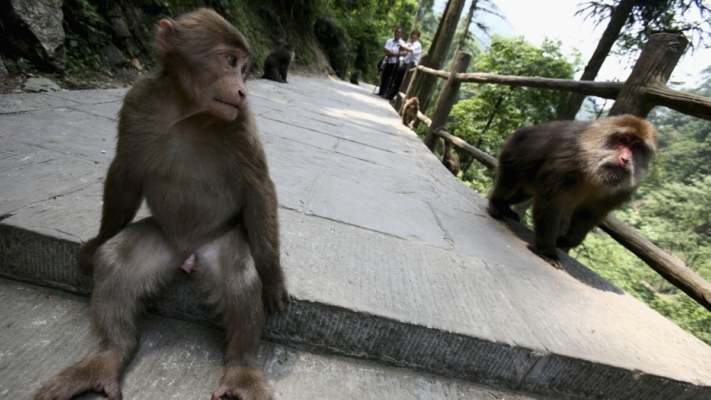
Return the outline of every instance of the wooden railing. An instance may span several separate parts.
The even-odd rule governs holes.
[[[403,103],[415,94],[421,74],[430,74],[445,80],[436,103],[431,120],[420,112],[417,117],[429,127],[424,142],[433,152],[440,138],[453,144],[493,171],[497,164],[497,159],[445,131],[444,127],[455,101],[461,83],[483,83],[519,86],[580,93],[616,100],[608,115],[630,114],[645,118],[654,106],[661,105],[685,114],[711,121],[711,99],[670,89],[665,85],[689,42],[682,34],[657,34],[650,37],[626,82],[596,82],[546,78],[498,75],[485,73],[465,73],[472,56],[461,52],[456,54],[449,72],[431,69],[421,65],[411,69],[403,82],[410,82],[405,93],[398,93]],[[610,213],[599,227],[646,263],[663,277],[711,312],[711,284],[677,258],[665,252]]]

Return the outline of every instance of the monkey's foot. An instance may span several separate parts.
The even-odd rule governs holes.
[[[212,400],[219,400],[224,396],[236,398],[243,400],[273,400],[273,395],[271,389],[263,376],[262,372],[256,369],[247,367],[233,367],[228,368],[219,385],[212,394]]]
[[[92,371],[81,368],[71,367],[44,384],[38,391],[35,396],[35,400],[70,400],[75,396],[91,390],[106,394],[109,400],[122,400],[122,395],[119,385],[119,378],[118,374],[110,377],[99,377],[97,371]]]
[[[109,400],[123,400],[119,385],[119,379],[121,372],[119,357],[109,352],[100,352],[91,354],[81,361],[68,368],[44,384],[35,395],[35,400],[68,400],[79,394],[92,390],[105,393]]]

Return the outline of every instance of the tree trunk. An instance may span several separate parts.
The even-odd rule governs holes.
[[[435,35],[435,40],[430,49],[428,67],[438,70],[443,66],[454,36],[463,8],[465,4],[465,0],[450,0],[445,14],[440,22],[438,30],[439,35]],[[419,86],[416,97],[420,100],[420,109],[424,112],[428,107],[432,92],[438,78],[429,74],[425,74]]]
[[[596,77],[599,71],[615,42],[618,38],[629,17],[634,5],[637,0],[620,0],[619,4],[615,7],[611,14],[610,20],[601,38],[580,79],[582,81],[593,81]],[[564,109],[560,115],[560,119],[567,120],[573,120],[578,112],[586,96],[581,93],[572,93]]]
[[[628,79],[624,84],[608,115],[632,114],[644,119],[649,112],[656,104],[651,102],[647,92],[653,88],[666,88],[666,84],[680,58],[688,45],[688,41],[683,35],[666,33],[651,35],[633,69]]]
[[[457,47],[454,53],[455,54],[463,49],[466,40],[469,34],[469,28],[471,24],[473,18],[473,14],[477,7],[478,0],[472,0],[466,19],[465,25],[464,26],[464,30],[457,45]]]

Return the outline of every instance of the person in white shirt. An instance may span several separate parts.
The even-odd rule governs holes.
[[[402,65],[396,68],[391,84],[384,97],[390,100],[394,99],[398,92],[407,69],[418,64],[422,51],[422,44],[419,42],[420,34],[419,30],[413,30],[410,36],[410,40],[408,43],[399,45],[400,49],[406,53]]]
[[[400,46],[406,43],[401,39],[402,35],[402,30],[399,26],[394,33],[394,38],[388,39],[384,47],[385,54],[387,58],[385,67],[382,72],[381,83],[377,95],[383,97],[385,96],[386,92],[392,81],[395,71],[399,64],[399,58],[404,52]]]

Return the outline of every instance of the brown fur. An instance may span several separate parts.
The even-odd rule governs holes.
[[[112,400],[122,399],[119,383],[120,377],[138,348],[138,318],[143,308],[140,299],[156,294],[178,275],[188,273],[200,282],[224,316],[227,335],[224,376],[212,396],[213,400],[226,396],[254,399],[271,399],[271,391],[257,363],[256,352],[264,317],[264,306],[270,311],[282,311],[289,299],[280,262],[276,191],[269,175],[264,150],[248,103],[243,78],[246,74],[250,48],[241,33],[212,10],[201,9],[173,20],[161,20],[156,45],[163,67],[155,77],[141,79],[127,94],[120,112],[116,153],[105,182],[103,210],[99,234],[80,247],[79,264],[83,272],[93,274],[94,284],[90,307],[93,323],[100,340],[100,346],[85,358],[46,383],[36,394],[36,400],[67,399],[88,390],[104,391]],[[151,210],[152,217],[132,222],[143,198]]]
[[[267,56],[264,63],[264,74],[261,78],[271,80],[283,83],[287,83],[287,74],[289,65],[294,59],[295,53],[291,46],[287,44],[281,48],[274,51]]]
[[[402,116],[402,121],[403,125],[409,126],[412,130],[417,117],[419,110],[419,101],[417,97],[412,97],[406,101],[403,107]]]
[[[459,160],[457,156],[451,149],[451,143],[446,141],[445,142],[442,162],[449,171],[456,177],[460,171],[460,164]]]
[[[533,217],[535,237],[535,244],[532,249],[555,267],[560,268],[561,264],[556,252],[556,246],[567,250],[580,244],[590,230],[594,227],[613,209],[627,201],[645,176],[657,149],[657,133],[649,122],[630,115],[624,115],[601,119],[593,122],[559,121],[539,125],[522,127],[509,137],[500,154],[496,182],[489,195],[489,213],[496,218],[508,217],[518,221],[518,216],[509,206],[533,199]],[[624,137],[628,137],[639,145],[639,149],[618,143]]]
[[[350,83],[357,85],[359,85],[359,81],[361,74],[361,70],[357,70],[351,74],[350,79]]]

